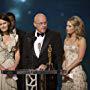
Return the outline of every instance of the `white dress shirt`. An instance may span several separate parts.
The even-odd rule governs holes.
[[[35,34],[35,38],[36,36],[37,38],[34,43],[34,50],[37,57],[38,59],[40,54],[40,53],[43,43],[45,37],[45,33],[44,36],[39,35],[41,36],[37,36],[37,32],[39,31],[36,30]]]

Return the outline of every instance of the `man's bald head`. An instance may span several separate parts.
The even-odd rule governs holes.
[[[35,28],[41,33],[42,33],[46,32],[47,26],[47,20],[46,16],[42,13],[39,13],[35,15],[34,19],[34,23],[33,23]]]
[[[34,22],[37,22],[39,20],[37,19],[44,18],[47,20],[46,16],[42,13],[37,13],[34,18]]]

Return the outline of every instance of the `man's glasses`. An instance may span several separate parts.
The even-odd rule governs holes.
[[[41,26],[42,25],[47,25],[47,22],[42,22],[38,23],[35,23]]]

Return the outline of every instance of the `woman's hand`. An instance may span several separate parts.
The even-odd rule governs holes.
[[[60,71],[60,74],[64,76],[66,76],[68,74],[68,70],[64,70],[64,69]]]
[[[0,70],[6,70],[6,68],[4,68],[1,64],[0,66]]]
[[[9,70],[15,70],[16,68],[16,66],[14,65],[6,69]]]

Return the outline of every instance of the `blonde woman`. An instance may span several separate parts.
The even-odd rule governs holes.
[[[86,74],[85,73],[82,67],[81,63],[83,60],[84,54],[85,56],[86,46],[86,42],[85,35],[84,24],[80,17],[76,16],[72,16],[72,17],[68,19],[67,23],[66,30],[67,35],[64,42],[64,50],[65,54],[64,55],[65,57],[63,61],[62,68],[63,69],[62,72],[63,77],[62,78],[63,82],[62,80],[62,86],[61,90],[87,90]]]

